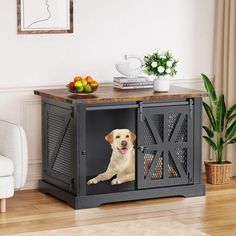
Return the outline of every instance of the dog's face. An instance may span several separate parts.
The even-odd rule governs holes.
[[[118,129],[114,130],[106,136],[105,135],[105,140],[111,144],[113,151],[118,153],[122,155],[125,155],[132,147],[133,149],[133,142],[135,141],[136,137],[136,135],[129,130],[127,129]]]

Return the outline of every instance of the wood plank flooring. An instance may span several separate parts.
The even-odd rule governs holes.
[[[168,219],[173,219],[197,229],[210,235],[217,236],[230,236],[236,235],[236,179],[232,179],[231,184],[222,186],[206,185],[207,192],[205,197],[182,198],[182,197],[167,198],[139,201],[128,202],[122,203],[108,204],[97,208],[81,210],[74,210],[62,202],[48,195],[45,195],[35,190],[16,192],[15,197],[7,200],[7,213],[0,214],[0,235],[4,235],[13,233],[28,232],[50,229],[64,228],[69,227],[120,221],[164,217]]]

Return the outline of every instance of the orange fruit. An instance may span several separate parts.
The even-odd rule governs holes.
[[[77,76],[74,78],[74,82],[81,81],[82,79],[82,77],[81,76]]]
[[[87,76],[86,79],[89,84],[93,82],[94,81],[92,77],[91,76]]]
[[[98,87],[98,83],[95,81],[93,81],[90,85],[93,91],[97,89]]]

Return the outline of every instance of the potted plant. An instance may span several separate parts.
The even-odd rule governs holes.
[[[176,68],[178,61],[173,58],[172,54],[168,51],[167,51],[163,53],[159,53],[158,51],[152,54],[144,56],[144,63],[145,61],[143,68],[144,73],[158,77],[153,81],[154,89],[155,91],[160,92],[168,92],[170,87],[170,82],[169,78],[174,76],[177,73]]]
[[[222,157],[223,151],[226,145],[228,145],[236,143],[236,103],[227,109],[225,103],[224,96],[222,93],[218,98],[217,96],[214,87],[208,77],[203,73],[202,76],[204,83],[206,89],[209,94],[210,102],[210,107],[207,103],[203,102],[203,105],[210,123],[210,127],[203,126],[206,135],[202,136],[209,145],[213,151],[215,155],[216,161],[205,161],[206,172],[207,178],[207,182],[213,184],[225,184],[230,182],[230,174],[231,162],[223,160]]]

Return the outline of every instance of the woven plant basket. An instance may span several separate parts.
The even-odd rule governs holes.
[[[231,166],[232,166],[231,162],[226,161],[225,160],[223,164],[216,164],[216,162],[211,162],[205,161],[206,174],[207,178],[207,183],[214,184],[229,184],[230,182],[230,174]]]

